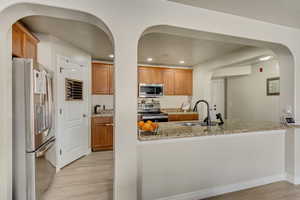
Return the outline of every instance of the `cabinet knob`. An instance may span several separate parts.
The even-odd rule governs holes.
[[[84,119],[86,117],[88,116],[85,114],[83,114]]]

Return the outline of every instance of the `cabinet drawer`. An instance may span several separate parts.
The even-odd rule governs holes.
[[[109,124],[113,123],[113,117],[93,117],[92,119],[92,123],[95,123],[100,124],[98,123],[102,124],[111,123]]]
[[[194,120],[198,120],[199,116],[198,118],[198,114],[169,114],[169,116],[168,120],[171,121],[185,121]]]

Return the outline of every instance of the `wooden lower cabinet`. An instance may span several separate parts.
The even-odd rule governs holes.
[[[198,114],[169,114],[168,116],[168,120],[171,121],[186,121],[193,120],[197,120],[199,119]]]
[[[92,151],[108,150],[112,150],[113,148],[113,118],[111,117],[93,117],[92,120]]]

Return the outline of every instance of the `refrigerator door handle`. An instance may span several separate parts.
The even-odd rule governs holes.
[[[50,138],[49,142],[46,143],[42,146],[36,151],[36,157],[39,158],[45,155],[45,154],[55,143],[55,138],[51,139]]]
[[[48,150],[54,145],[54,141],[50,143],[45,147],[43,149],[36,152],[36,157],[38,158],[43,157]]]

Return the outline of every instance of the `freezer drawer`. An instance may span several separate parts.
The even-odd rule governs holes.
[[[45,193],[51,184],[53,179],[56,172],[56,168],[52,165],[48,158],[48,156],[49,152],[53,150],[55,143],[55,139],[52,139],[40,148],[39,148],[37,152],[35,152],[35,172],[36,192],[36,200],[42,200],[43,197]]]

